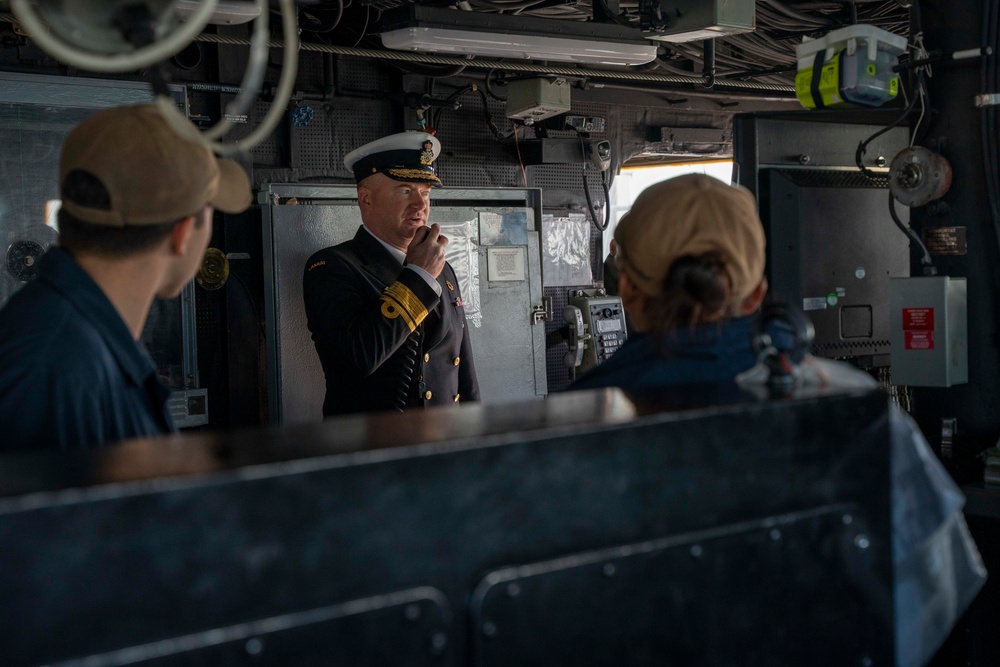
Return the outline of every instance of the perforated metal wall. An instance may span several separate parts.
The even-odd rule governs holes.
[[[300,103],[312,113],[305,125],[290,124],[289,131],[291,166],[300,168],[326,170],[334,164],[331,153],[332,124],[333,108],[331,104],[322,100],[303,99]],[[298,78],[304,89],[315,90],[324,90],[330,75],[324,76],[323,60],[319,54],[310,54],[300,60]]]
[[[335,75],[343,93],[348,94],[360,91],[373,91],[379,93],[379,98],[387,102],[391,93],[399,89],[400,85],[399,80],[400,72],[393,66],[380,61],[349,58],[340,58],[334,57]]]
[[[251,150],[251,155],[255,166],[282,167],[278,139],[281,134],[281,128],[272,133]],[[264,119],[269,108],[269,102],[258,99],[251,109],[249,122],[255,127]]]
[[[388,103],[387,92],[397,87],[390,72],[376,63],[358,60],[330,58],[326,64],[321,54],[301,54],[295,99],[288,119],[299,118],[299,125],[292,122],[283,123],[273,134],[251,151],[254,164],[262,173],[254,179],[256,184],[274,180],[296,181],[314,176],[349,179],[351,175],[343,166],[343,157],[353,148],[401,129],[397,109]],[[253,108],[251,122],[254,126],[263,119],[269,108],[269,101],[258,101]],[[274,168],[295,170],[280,178],[275,178]],[[308,107],[309,112],[303,117],[294,116],[297,106]]]
[[[528,168],[529,174],[529,184],[533,187],[539,187],[546,191],[573,191],[583,197],[582,186],[582,176],[583,170],[581,165],[542,165]],[[570,113],[578,115],[608,117],[609,111],[608,105],[588,103],[574,105]],[[589,175],[588,180],[595,204],[604,199],[600,184],[599,172],[593,169],[588,169]],[[605,132],[590,134],[592,139],[607,139],[615,130],[609,122]],[[573,138],[577,136],[574,132],[550,131],[549,136],[559,138]],[[562,202],[552,202],[558,205]]]
[[[303,52],[299,54],[296,82],[300,90],[318,90],[322,88],[325,82],[324,75],[323,55],[319,53]]]
[[[495,138],[489,128],[484,111],[483,100],[476,92],[468,91],[457,99],[463,105],[457,110],[443,110],[439,115],[438,136],[442,141],[442,154],[438,162],[438,169],[442,179],[448,186],[469,187],[525,187],[514,153],[509,152]],[[502,102],[486,97],[486,108],[501,135],[507,136],[513,129],[505,114]],[[528,187],[534,187],[529,178]]]
[[[290,140],[292,148],[291,157],[291,166],[307,169],[327,170],[339,165],[334,159],[332,152],[332,119],[333,113],[328,104],[314,109],[314,114],[308,125],[302,127],[294,126],[290,127]],[[304,145],[314,147],[310,150],[302,150],[297,148]]]

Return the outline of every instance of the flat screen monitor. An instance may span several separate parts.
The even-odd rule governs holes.
[[[854,163],[858,143],[872,135],[898,116],[891,114],[800,113],[744,114],[734,118],[734,160],[738,182],[755,192],[768,243],[766,272],[772,300],[797,305],[811,318],[816,332],[812,353],[822,357],[850,359],[862,367],[889,366],[889,278],[910,275],[909,240],[892,221],[889,208],[888,174],[885,166],[908,143],[907,128],[894,128],[869,144],[863,160],[876,176],[864,175]],[[898,215],[904,222],[909,219],[907,207],[897,206]]]

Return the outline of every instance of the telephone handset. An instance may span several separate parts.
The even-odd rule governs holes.
[[[628,339],[622,303],[620,297],[607,295],[603,288],[592,290],[575,290],[570,293],[568,303],[563,312],[563,316],[568,326],[568,341],[569,350],[564,357],[564,363],[571,369],[588,370],[608,359]]]
[[[591,334],[587,333],[587,327],[584,322],[582,312],[578,306],[568,305],[563,310],[563,317],[568,326],[568,344],[569,350],[564,357],[564,363],[570,369],[580,367],[583,361],[586,342],[591,339]]]

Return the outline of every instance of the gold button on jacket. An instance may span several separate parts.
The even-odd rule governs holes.
[[[425,396],[426,399],[429,400],[433,397],[433,394],[430,390],[426,391]]]

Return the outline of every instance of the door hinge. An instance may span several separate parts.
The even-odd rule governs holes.
[[[552,297],[548,296],[542,296],[542,304],[533,306],[531,313],[531,319],[532,325],[535,325],[544,322],[552,321],[553,316],[552,309]]]

